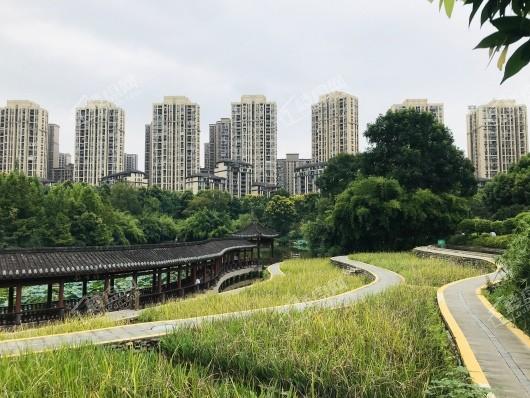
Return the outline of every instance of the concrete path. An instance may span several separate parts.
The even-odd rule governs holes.
[[[506,321],[498,318],[479,293],[479,289],[486,284],[488,280],[493,281],[500,279],[501,274],[495,272],[490,274],[463,280],[449,284],[441,288],[439,292],[439,303],[446,306],[457,325],[455,338],[459,343],[457,337],[460,331],[463,335],[463,343],[458,345],[465,363],[475,381],[485,378],[480,384],[489,385],[497,398],[507,397],[514,398],[530,397],[530,345],[516,335]],[[430,247],[416,249],[435,255],[480,259],[494,263],[495,256],[486,254],[457,251]],[[466,352],[466,340],[472,353]],[[462,344],[464,349],[462,354]]]
[[[393,272],[370,265],[348,259],[347,256],[334,257],[333,260],[349,266],[361,269],[374,275],[374,281],[364,286],[349,292],[319,300],[307,301],[302,297],[300,303],[267,308],[186,319],[154,322],[126,325],[102,329],[56,335],[5,341],[0,343],[0,356],[6,356],[19,355],[25,352],[39,352],[56,349],[62,346],[76,346],[84,344],[94,344],[99,345],[161,337],[171,332],[176,328],[194,326],[204,322],[250,316],[259,312],[268,311],[286,312],[293,311],[299,311],[310,308],[336,308],[348,305],[369,295],[383,291],[391,286],[399,284],[402,280],[400,276]],[[281,272],[279,265],[274,265],[270,273],[278,276]]]

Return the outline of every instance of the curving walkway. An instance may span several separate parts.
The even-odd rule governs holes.
[[[497,271],[490,274],[454,282],[442,287],[438,292],[438,299],[441,311],[455,339],[464,362],[475,382],[491,388],[497,398],[506,397],[515,398],[530,397],[530,344],[528,339],[517,335],[512,326],[500,317],[481,295],[480,290],[488,281],[499,280],[500,275]],[[422,253],[447,257],[481,260],[495,263],[495,256],[481,253],[475,253],[429,247],[416,248]]]
[[[275,311],[279,312],[300,311],[310,308],[336,308],[348,305],[369,295],[380,292],[394,285],[401,283],[402,279],[398,274],[378,267],[351,260],[345,255],[331,259],[345,266],[357,268],[374,275],[374,279],[371,283],[349,292],[318,300],[308,301],[274,307],[185,319],[134,324],[94,330],[55,335],[5,341],[0,343],[0,356],[10,356],[19,355],[25,352],[39,352],[51,350],[66,346],[78,346],[84,344],[94,344],[99,345],[155,338],[168,334],[176,328],[194,326],[205,322],[245,317],[264,311]],[[282,274],[278,263],[270,269],[271,274],[276,276]]]

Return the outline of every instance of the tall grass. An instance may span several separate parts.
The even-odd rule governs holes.
[[[117,350],[87,346],[79,349],[64,349],[52,353],[30,354],[11,359],[0,358],[0,395],[7,397],[39,398],[44,397],[56,398],[115,397],[248,397],[256,396],[250,389],[228,378],[217,380],[202,367],[173,364],[163,355],[153,351]]]
[[[433,381],[444,379],[455,372],[456,364],[433,296],[436,289],[431,287],[399,286],[360,302],[351,307],[331,311],[319,310],[285,314],[263,313],[244,320],[239,319],[203,325],[199,328],[178,331],[162,340],[162,347],[177,362],[183,361],[209,367],[211,371],[255,387],[280,382],[283,389],[296,391],[300,396],[323,397],[425,397]],[[467,396],[484,396],[466,383],[465,377],[451,378],[450,384],[466,391]]]
[[[462,265],[442,259],[427,259],[418,257],[411,253],[397,252],[380,252],[378,253],[358,253],[350,255],[349,258],[391,270],[403,276],[408,284],[414,285],[439,287],[454,281],[483,274],[489,270],[466,265]]]
[[[342,293],[363,285],[367,280],[363,277],[347,275],[341,270],[332,265],[328,260],[320,259],[309,259],[305,260],[290,260],[282,263],[281,268],[286,275],[262,282],[257,283],[239,292],[228,295],[221,295],[214,293],[201,294],[191,298],[174,301],[144,310],[139,317],[139,321],[148,321],[184,318],[259,308],[322,298]],[[0,340],[41,336],[60,333],[65,333],[116,326],[122,324],[103,315],[70,318],[62,322],[56,322],[40,327],[28,327],[22,326],[11,332],[0,332]]]
[[[319,299],[338,294],[360,287],[368,281],[365,277],[348,275],[342,270],[332,265],[329,260],[321,259],[299,259],[283,262],[281,268],[286,276],[274,278],[272,280],[256,284],[234,295],[223,295],[211,294],[201,295],[191,299],[174,301],[167,304],[147,309],[140,314],[139,321],[150,321],[185,318],[254,309]]]

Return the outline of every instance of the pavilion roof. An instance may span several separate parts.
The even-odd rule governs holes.
[[[275,238],[279,236],[279,233],[258,223],[255,222],[239,231],[232,234],[233,238],[234,237],[249,239],[255,239],[259,237],[270,238]]]

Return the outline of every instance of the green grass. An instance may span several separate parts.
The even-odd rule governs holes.
[[[220,295],[215,293],[201,294],[192,298],[177,300],[145,310],[140,316],[139,321],[148,321],[176,319],[253,309],[318,299],[338,294],[361,286],[368,281],[363,277],[347,275],[341,270],[331,264],[328,260],[318,259],[290,260],[283,263],[281,268],[285,275],[254,284],[238,293],[234,292],[229,295]],[[12,332],[0,332],[0,340],[33,337],[61,333],[65,333],[116,326],[122,323],[108,319],[106,316],[72,317],[62,322],[56,322],[40,327],[27,327],[23,326]]]
[[[338,294],[360,287],[368,281],[365,277],[348,275],[325,259],[298,259],[285,261],[280,268],[286,274],[255,285],[242,291],[238,294],[228,295],[206,294],[191,299],[174,301],[167,304],[147,309],[140,316],[140,321],[150,321],[185,318],[231,312],[261,308],[320,299]]]
[[[235,380],[258,390],[260,385],[279,385],[286,390],[295,391],[299,396],[322,397],[405,397],[444,396],[444,388],[434,388],[439,384],[463,391],[459,397],[484,396],[467,383],[465,375],[457,372],[456,360],[450,348],[444,326],[439,316],[436,303],[433,299],[436,288],[401,285],[362,301],[351,307],[335,310],[317,310],[284,314],[264,313],[249,318],[206,324],[198,328],[180,330],[162,340],[162,348],[177,361],[207,367],[210,371]]]
[[[250,389],[227,378],[219,381],[202,367],[173,363],[166,357],[154,351],[118,350],[86,346],[78,349],[65,349],[45,354],[30,354],[15,358],[0,358],[0,395],[7,397],[39,398],[44,397],[56,398],[115,397],[246,397],[255,396]]]
[[[381,252],[379,253],[357,253],[349,256],[351,259],[367,263],[391,270],[401,275],[405,278],[407,284],[414,285],[439,287],[454,281],[470,277],[482,275],[490,270],[469,266],[471,265],[462,265],[442,259],[427,259],[418,257],[411,253],[397,252]]]

